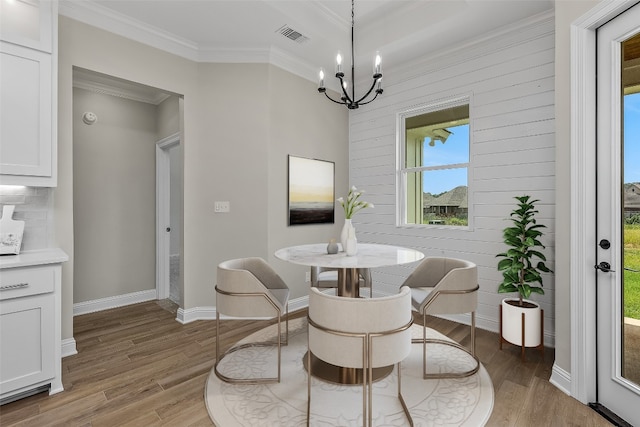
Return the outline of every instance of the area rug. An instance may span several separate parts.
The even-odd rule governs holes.
[[[211,371],[205,389],[205,400],[209,414],[214,424],[219,427],[249,426],[253,427],[300,426],[306,425],[307,373],[303,365],[303,357],[307,350],[307,319],[295,319],[289,323],[289,345],[282,347],[281,383],[264,385],[234,385],[223,382]],[[486,369],[481,366],[479,372],[467,378],[435,380],[422,380],[422,344],[413,344],[411,354],[402,364],[402,392],[416,426],[484,426],[492,412],[494,397],[493,387]],[[338,386],[312,377],[311,426],[362,426],[362,386]],[[236,377],[253,377],[276,376],[277,350],[267,347],[254,347],[229,354],[219,365],[219,370],[225,374]],[[408,422],[397,397],[397,368],[392,373],[374,384],[373,421],[374,426],[407,426]],[[449,346],[430,344],[428,348],[428,364],[430,371],[454,370],[463,371],[473,366],[473,358]],[[271,341],[278,331],[274,325],[255,333],[241,342]],[[412,331],[415,337],[422,338],[422,327],[413,324]],[[449,339],[429,328],[427,337]]]

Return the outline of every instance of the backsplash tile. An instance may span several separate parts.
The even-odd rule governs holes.
[[[22,244],[20,252],[32,250],[42,249],[50,247],[50,232],[52,228],[51,214],[52,210],[52,189],[48,188],[15,186],[4,186],[0,185],[0,216],[3,205],[15,205],[15,209],[13,219],[25,221],[25,225]]]

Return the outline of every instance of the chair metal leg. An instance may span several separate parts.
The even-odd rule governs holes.
[[[397,378],[398,386],[398,397],[409,422],[410,427],[414,426],[413,420],[410,414],[410,412],[403,397],[401,390],[401,362],[398,362],[397,366],[397,370],[398,380]]]
[[[426,319],[426,315],[423,311],[423,336],[422,340],[416,339],[411,340],[413,343],[417,343],[421,342],[423,346],[423,379],[461,378],[473,375],[478,372],[480,365],[479,360],[475,353],[475,310],[471,314],[471,329],[470,333],[471,337],[471,348],[470,350],[461,345],[457,342],[439,339],[427,339],[426,336],[427,324]],[[427,343],[432,343],[450,346],[461,350],[470,355],[475,361],[475,367],[469,370],[457,373],[427,373]]]
[[[370,384],[372,371],[369,361],[369,355],[371,343],[371,338],[367,333],[367,337],[363,337],[363,343],[362,347],[363,351],[362,360],[363,388],[362,395],[363,393],[363,426],[367,426],[371,427],[372,421],[372,415],[370,409],[372,399],[371,392],[371,388]],[[367,405],[367,396],[369,399],[369,405]],[[368,408],[370,412],[366,412]],[[368,389],[369,393],[366,393]]]
[[[280,382],[281,376],[281,339],[282,341],[281,334],[281,318],[280,313],[278,313],[277,322],[277,330],[278,334],[277,345],[277,364],[278,362],[277,371],[277,382]]]
[[[220,340],[219,331],[220,319],[219,312],[216,312],[216,360],[214,366],[214,372],[219,379],[225,382],[235,384],[258,384],[279,383],[281,379],[281,347],[288,344],[288,303],[287,306],[287,314],[285,318],[286,327],[285,336],[285,341],[282,341],[281,324],[281,314],[278,310],[277,317],[277,340],[273,341],[258,343],[248,343],[229,348],[221,356],[220,351]],[[221,373],[218,369],[218,365],[227,355],[240,350],[253,347],[270,347],[274,345],[277,346],[277,377],[255,378],[235,378],[229,377]]]
[[[308,374],[307,401],[307,416],[306,423],[307,427],[310,425],[310,415],[311,393],[312,371],[311,355],[311,351],[309,350],[307,352],[307,370]],[[309,338],[309,334],[307,334],[308,342],[307,349],[309,349]]]

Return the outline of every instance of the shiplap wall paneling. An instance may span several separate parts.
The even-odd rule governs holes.
[[[552,16],[542,16],[528,22],[523,22],[477,43],[394,69],[385,70],[385,93],[373,103],[350,113],[350,183],[367,192],[364,200],[374,203],[375,208],[362,211],[354,219],[359,241],[399,245],[419,249],[429,256],[450,256],[471,260],[478,265],[480,288],[478,315],[478,326],[492,330],[498,329],[498,303],[507,295],[497,294],[497,286],[501,279],[495,255],[505,249],[502,239],[502,230],[509,222],[505,220],[515,205],[514,197],[527,193],[538,200],[539,220],[547,226],[543,240],[549,267],[554,269],[555,169],[554,73],[554,25]],[[471,136],[468,202],[471,216],[469,229],[456,229],[444,227],[400,227],[396,225],[397,114],[425,105],[465,95],[470,98]],[[389,293],[396,291],[414,266],[398,266],[374,270],[376,289]],[[545,311],[545,343],[553,346],[553,300],[554,274],[544,274],[545,295],[535,297]]]

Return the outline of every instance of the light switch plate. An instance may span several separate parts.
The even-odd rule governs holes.
[[[226,213],[230,212],[230,202],[228,201],[215,201],[214,204],[214,212],[219,213]]]

